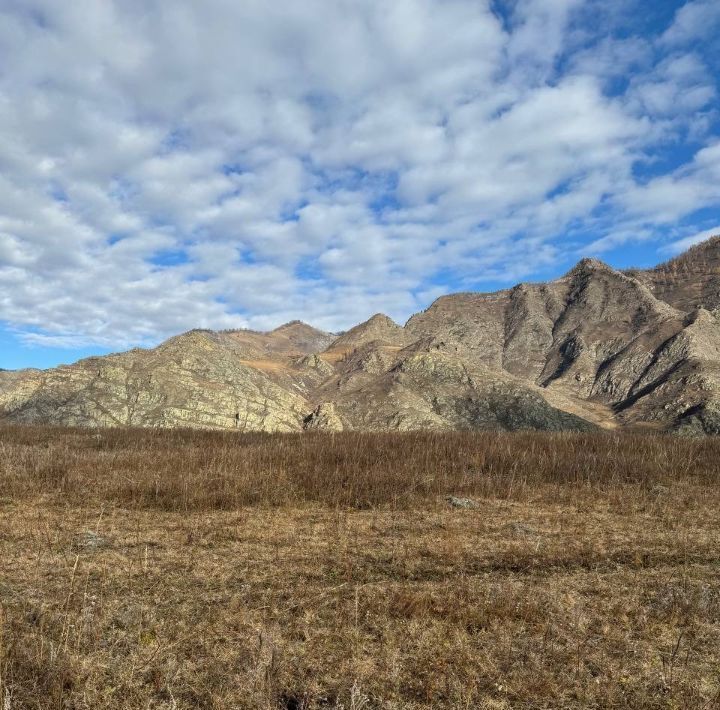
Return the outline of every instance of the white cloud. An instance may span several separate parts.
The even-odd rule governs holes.
[[[684,4],[676,13],[673,24],[666,30],[661,39],[664,44],[673,45],[688,43],[712,36],[720,26],[720,7],[715,0],[693,0]]]
[[[339,330],[381,309],[401,321],[445,288],[482,285],[483,280],[522,279],[562,258],[562,236],[592,230],[597,248],[652,234],[650,226],[680,219],[696,209],[720,204],[713,112],[717,102],[715,79],[699,47],[685,46],[715,20],[714,3],[688,2],[661,37],[631,35],[619,39],[588,23],[589,0],[524,0],[509,4],[502,20],[485,0],[310,0],[300,3],[206,1],[110,0],[7,0],[0,11],[0,318],[34,343],[121,346],[150,342],[191,327],[270,327],[296,317]],[[696,142],[694,159],[639,180],[636,166],[648,166],[655,150],[687,134]],[[614,84],[628,72],[632,76],[621,91]]]
[[[652,179],[643,185],[633,185],[616,198],[629,215],[645,217],[658,224],[675,222],[685,215],[697,210],[720,203],[720,142],[716,142],[698,151],[691,162],[672,172]]]
[[[632,76],[639,72],[648,71],[652,66],[653,51],[651,42],[644,38],[634,37],[619,39],[606,37],[593,46],[579,51],[572,57],[571,64],[574,72],[597,77],[605,80],[620,77]]]
[[[720,236],[720,225],[711,229],[705,230],[699,233],[693,234],[674,241],[662,248],[662,251],[667,254],[676,255],[688,249],[694,245],[713,237]]]
[[[514,6],[513,19],[515,26],[508,41],[508,51],[512,59],[526,65],[535,65],[541,71],[546,71],[563,48],[567,37],[566,30],[572,12],[583,5],[582,0],[520,0]]]
[[[644,115],[670,117],[685,114],[692,114],[707,106],[716,97],[716,90],[712,77],[703,63],[695,53],[675,54],[661,61],[653,71],[634,80],[635,90],[632,98],[639,103],[638,111]]]

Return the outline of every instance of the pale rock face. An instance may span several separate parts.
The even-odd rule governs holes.
[[[319,405],[304,421],[304,428],[307,430],[316,430],[333,431],[338,432],[344,429],[342,421],[336,412],[335,405],[331,402],[327,402]]]
[[[425,429],[572,429],[634,427],[669,429],[691,435],[720,433],[720,238],[715,238],[655,270],[619,272],[596,260],[585,259],[561,279],[544,284],[524,284],[496,293],[462,293],[442,297],[402,327],[380,313],[338,337],[295,320],[268,333],[249,331],[193,331],[170,339],[153,350],[134,350],[48,370],[0,371],[0,421],[95,426],[191,427],[274,432],[358,429],[377,431]]]
[[[317,354],[310,354],[301,358],[298,364],[304,368],[309,368],[317,372],[322,377],[329,377],[335,374],[335,368]]]

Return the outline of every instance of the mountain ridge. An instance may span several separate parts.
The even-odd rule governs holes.
[[[654,268],[617,270],[597,259],[583,259],[558,279],[541,283],[524,283],[492,293],[466,292],[444,295],[400,325],[381,313],[340,334],[328,333],[296,319],[269,331],[194,329],[170,338],[156,347],[94,357],[48,370],[0,370],[0,421],[92,426],[182,426],[237,429],[244,431],[299,431],[305,429],[534,429],[641,428],[695,434],[720,434],[720,237],[715,237]]]

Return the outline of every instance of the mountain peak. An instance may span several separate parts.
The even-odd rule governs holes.
[[[605,273],[619,273],[606,263],[596,258],[590,257],[584,257],[570,270],[566,276],[571,276],[579,274],[586,274],[602,272]]]
[[[388,316],[382,313],[376,313],[368,319],[365,323],[365,325],[381,325],[389,327],[399,328],[400,326]]]
[[[286,331],[291,330],[297,330],[301,329],[320,332],[319,330],[303,321],[296,319],[294,319],[283,324],[270,331],[272,333],[277,333]]]
[[[381,313],[376,313],[367,320],[351,329],[342,335],[332,344],[332,348],[341,348],[356,347],[372,341],[381,341],[391,344],[403,345],[407,344],[407,335],[404,328],[399,325],[386,315]]]
[[[334,336],[318,329],[300,320],[292,320],[265,334],[271,341],[270,349],[287,350],[307,354],[324,350],[333,340]]]

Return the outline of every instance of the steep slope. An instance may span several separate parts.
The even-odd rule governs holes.
[[[582,260],[566,277],[555,283],[558,290],[565,288],[563,307],[553,326],[553,342],[547,353],[546,364],[538,382],[546,387],[559,387],[568,393],[583,398],[595,396],[608,403],[622,399],[649,360],[653,349],[665,339],[657,334],[667,329],[676,330],[682,327],[682,314],[656,299],[641,283],[596,260]]]
[[[524,284],[494,293],[462,293],[442,297],[401,326],[380,313],[337,337],[295,320],[267,333],[251,331],[189,331],[154,348],[95,358],[50,370],[0,371],[0,418],[8,421],[101,426],[188,426],[270,431],[365,429],[584,429],[591,426],[671,429],[690,434],[720,434],[720,309],[720,239],[714,239],[653,270],[620,272],[597,260],[585,259],[564,276],[546,284]]]
[[[632,419],[663,425],[671,423],[686,433],[720,433],[720,322],[708,311],[698,309],[687,317],[684,327],[658,348],[651,362],[629,392],[627,398],[616,407],[624,420],[629,409]]]
[[[611,406],[623,401],[651,361],[655,350],[683,328],[683,314],[658,299],[638,280],[615,270],[597,260],[585,259],[560,280],[547,284],[522,284],[512,289],[491,294],[458,294],[441,298],[424,312],[412,317],[405,328],[418,338],[432,338],[469,363],[512,375],[547,391],[544,395],[548,402],[557,403],[567,399],[578,401],[594,401],[599,405]],[[590,406],[586,414],[592,421],[605,422],[609,413],[601,407],[596,416]]]
[[[342,378],[334,384],[330,393],[335,415],[345,428],[375,430],[452,429],[463,430],[495,429],[582,430],[593,428],[589,422],[550,405],[535,387],[523,383],[512,376],[492,371],[482,366],[473,367],[433,346],[416,348],[412,346],[400,352],[391,365],[375,377],[360,381],[355,377]]]
[[[711,311],[720,307],[720,236],[716,236],[697,245],[675,258],[654,268],[645,271],[633,270],[628,273],[643,282],[657,298],[684,312],[689,312],[700,307]]]

